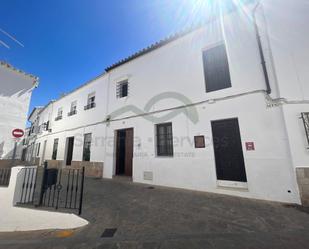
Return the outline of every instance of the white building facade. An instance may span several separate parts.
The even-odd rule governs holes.
[[[306,26],[308,6],[288,1],[276,5],[275,1],[262,1],[245,6],[246,10],[236,9],[202,25],[171,37],[152,46],[107,68],[105,73],[56,101],[52,101],[37,114],[39,131],[35,140],[36,148],[34,152],[40,165],[46,160],[57,167],[76,167],[85,166],[87,174],[109,178],[119,175],[129,176],[135,182],[219,193],[282,202],[308,204],[309,153],[307,120],[309,109],[309,76],[305,66],[309,64],[309,35],[303,32]],[[284,18],[280,14],[290,11],[300,14]],[[294,30],[295,34],[289,35],[287,30]]]
[[[29,74],[23,72],[4,62],[0,62],[0,87],[1,85],[0,94],[0,167],[4,167],[11,166],[16,161],[20,161],[22,156],[23,147],[21,143],[15,139],[12,133],[15,129],[23,130],[19,132],[25,132],[28,112],[33,89],[38,86],[38,78]]]

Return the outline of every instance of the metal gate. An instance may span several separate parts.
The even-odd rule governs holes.
[[[65,209],[76,210],[80,216],[82,211],[85,168],[75,169],[66,169],[48,168],[46,161],[43,169],[25,169],[24,179],[22,185],[20,201],[17,204],[32,204],[36,207],[40,207],[60,209]]]
[[[11,170],[10,168],[3,168],[5,169],[0,169],[0,186],[5,186],[5,187],[9,185]]]
[[[22,181],[21,185],[20,198],[18,202],[18,204],[33,204],[35,191],[36,187],[37,175],[37,168],[35,167],[31,167],[27,168],[22,168],[19,173],[20,178],[21,176]],[[20,185],[20,182],[17,182],[17,188],[19,183]]]

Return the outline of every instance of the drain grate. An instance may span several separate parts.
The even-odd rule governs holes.
[[[117,228],[107,228],[109,229],[105,229],[102,234],[101,237],[102,238],[109,238],[113,237],[117,230]]]
[[[155,187],[151,186],[149,187],[146,188],[148,189],[155,189]]]

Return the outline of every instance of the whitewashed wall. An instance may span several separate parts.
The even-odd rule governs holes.
[[[178,92],[184,94],[195,103],[207,99],[212,99],[257,90],[265,89],[265,85],[258,52],[255,34],[253,31],[253,26],[243,21],[241,16],[235,14],[225,17],[225,39],[222,34],[219,22],[213,22],[205,27],[195,31],[186,36],[179,39],[119,67],[110,72],[109,89],[109,113],[123,106],[132,104],[141,108],[155,95],[171,91]],[[228,88],[223,90],[207,93],[205,91],[205,87],[202,56],[202,51],[208,48],[224,41],[224,39],[226,43],[232,84],[232,88]],[[125,78],[129,78],[129,97],[125,99],[116,99],[116,83]],[[179,105],[178,101],[169,100],[155,105],[152,110],[158,110]]]
[[[44,148],[43,150],[44,141],[47,141],[45,153],[45,160],[51,160],[54,141],[57,137],[59,141],[58,147],[57,160],[64,160],[65,158],[66,137],[75,136],[72,161],[82,161],[83,147],[84,134],[88,133],[92,133],[93,143],[91,149],[91,161],[96,162],[103,162],[104,152],[104,134],[105,130],[102,124],[105,118],[106,98],[107,100],[105,87],[107,87],[105,80],[104,82],[106,76],[102,76],[57,101],[52,103],[40,113],[40,124],[50,121],[50,128],[52,132],[45,131],[38,135],[36,143],[41,143],[41,149],[38,157],[42,158],[43,156]],[[95,102],[97,107],[85,111],[83,107],[87,105],[88,94],[93,92],[96,92]],[[77,101],[77,114],[72,116],[68,116],[73,101]],[[61,120],[55,121],[60,106],[63,110],[63,117]]]
[[[94,139],[99,139],[100,143],[92,145],[91,161],[104,162],[104,177],[111,178],[115,172],[115,133],[116,129],[134,128],[135,141],[134,143],[133,180],[139,182],[242,196],[246,197],[296,203],[300,203],[299,191],[297,186],[294,167],[308,165],[308,157],[300,121],[296,119],[302,110],[307,110],[309,105],[291,105],[286,101],[284,105],[272,105],[281,97],[290,100],[307,101],[308,74],[304,65],[308,65],[307,56],[307,36],[295,35],[286,39],[291,29],[296,30],[305,29],[306,24],[301,21],[305,14],[299,7],[292,8],[291,1],[274,2],[264,0],[263,4],[265,17],[259,8],[257,13],[270,80],[273,101],[265,97],[264,92],[266,88],[255,34],[251,17],[241,12],[231,14],[223,18],[223,27],[217,20],[178,39],[112,70],[52,104],[52,114],[46,114],[51,120],[52,133],[40,134],[37,141],[41,143],[41,154],[44,140],[48,140],[45,159],[51,159],[54,138],[59,138],[58,160],[63,160],[65,156],[65,142],[67,137],[72,136],[76,137],[72,160],[80,161],[82,157],[82,146],[83,134],[91,132]],[[173,124],[173,135],[179,141],[174,143],[175,154],[174,158],[158,158],[155,154],[155,123],[140,117],[125,119],[104,124],[107,115],[111,115],[112,119],[122,118],[136,114],[130,111],[115,116],[111,114],[123,108],[133,106],[142,110],[153,97],[167,92],[175,92],[183,95],[193,103],[204,101],[210,101],[196,106],[199,120],[196,124],[184,115],[185,111],[177,116],[169,119]],[[248,183],[246,189],[224,188],[217,184],[210,121],[220,119],[226,119],[231,117],[239,119]],[[226,44],[232,84],[231,88],[209,93],[205,92],[202,51],[221,42]],[[180,100],[166,99],[153,104],[149,111],[158,111],[184,104]],[[116,99],[116,83],[125,79],[129,81],[129,97]],[[206,149],[195,149],[192,143],[194,135],[205,135],[207,144]],[[84,111],[88,94],[96,91],[96,108]],[[291,7],[290,15],[300,11],[302,18],[293,20],[282,15],[280,11],[286,12]],[[77,101],[77,115],[67,117],[72,101]],[[256,151],[246,151],[245,142],[255,142]],[[54,121],[59,107],[63,107],[63,120]],[[145,180],[143,176],[145,171],[153,172],[153,181]],[[168,112],[156,113],[156,117],[164,116]],[[277,40],[284,41],[279,46]],[[182,138],[184,143],[178,143]],[[101,137],[105,139],[103,143]]]
[[[21,73],[6,66],[1,64],[0,67],[0,136],[0,159],[11,159],[13,155],[15,141],[13,139],[12,130],[17,128],[25,130],[26,126],[27,116],[32,92],[34,85],[34,79]],[[15,160],[21,158],[21,146],[16,152]]]
[[[299,194],[295,180],[295,175],[289,155],[287,140],[282,118],[281,108],[266,109],[263,94],[255,94],[218,102],[214,104],[204,104],[197,107],[199,114],[200,120],[197,124],[193,124],[183,114],[172,119],[174,143],[174,158],[157,157],[155,151],[155,124],[140,118],[130,119],[111,123],[108,136],[113,138],[114,130],[133,127],[135,139],[133,169],[133,181],[175,187],[235,195],[253,198],[299,203]],[[231,188],[230,190],[219,186],[216,179],[216,173],[210,121],[238,117],[240,127],[248,184],[248,190]],[[114,142],[107,147],[104,172],[104,177],[111,177],[115,171]],[[194,148],[193,139],[195,135],[205,135],[207,148],[199,149]],[[256,151],[246,151],[245,142],[255,141]],[[144,180],[143,175],[145,171],[153,172],[153,181]]]
[[[134,105],[142,109],[151,98],[158,94],[171,91],[181,93],[187,97],[194,103],[206,100],[236,96],[227,100],[217,101],[213,104],[198,105],[199,122],[195,125],[182,114],[170,120],[173,124],[173,136],[179,140],[183,139],[190,139],[191,143],[174,144],[175,157],[171,158],[160,158],[155,156],[155,124],[142,118],[133,118],[110,123],[107,130],[110,143],[107,147],[104,171],[104,177],[113,177],[115,170],[115,149],[114,138],[115,130],[133,127],[135,137],[133,168],[133,180],[139,182],[236,195],[254,198],[300,203],[299,194],[289,149],[283,116],[282,107],[267,108],[267,102],[263,93],[259,92],[240,97],[235,95],[266,89],[256,38],[252,22],[242,14],[235,13],[224,18],[223,30],[217,21],[209,25],[119,67],[110,72],[108,114],[127,105]],[[222,188],[217,184],[210,120],[225,119],[232,117],[239,117],[240,127],[248,181],[248,188],[239,190]],[[231,88],[209,93],[205,92],[202,56],[203,49],[210,47],[223,41],[226,43],[232,84]],[[129,97],[122,99],[116,99],[116,83],[125,78],[129,79]],[[205,135],[209,142],[208,146],[204,149],[195,149],[192,143],[194,135]],[[151,111],[156,111],[183,104],[176,100],[167,100],[156,103]],[[245,146],[246,142],[255,142],[256,151],[246,151]],[[153,181],[144,180],[143,175],[145,171],[153,172]],[[276,82],[271,81],[271,85],[274,91],[272,96],[278,96]],[[121,117],[127,116],[133,113],[125,113]],[[165,116],[161,113],[156,116]]]
[[[308,26],[309,20],[309,6],[308,1],[304,0],[271,0],[263,0],[262,4],[268,31],[274,69],[281,98],[284,98],[285,103],[283,108],[286,127],[288,135],[292,159],[294,167],[309,167],[309,146],[305,134],[304,126],[300,118],[302,112],[309,112],[309,38]],[[261,8],[258,13],[262,15]]]

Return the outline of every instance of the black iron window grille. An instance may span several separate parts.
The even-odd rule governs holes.
[[[61,116],[57,116],[55,119],[55,121],[61,120],[62,118],[62,114]]]
[[[117,90],[116,95],[117,93],[117,98],[121,98],[129,96],[128,95],[128,89],[129,91],[128,81],[126,81],[128,80],[117,83]]]
[[[77,114],[76,108],[75,110],[71,110],[68,114],[68,116],[72,116],[76,114]]]
[[[157,140],[156,138],[157,144],[157,156],[173,156],[173,140],[172,127],[172,123],[163,123],[165,124],[160,124],[156,125],[156,132]]]
[[[95,102],[91,102],[93,103],[87,104],[84,108],[84,110],[86,110],[94,108],[96,106]]]
[[[306,137],[307,139],[308,145],[309,147],[309,112],[305,113],[301,113],[301,118],[302,118],[305,130]]]

